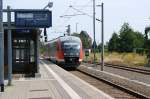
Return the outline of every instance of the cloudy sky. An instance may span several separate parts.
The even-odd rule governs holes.
[[[59,16],[77,14],[82,14],[68,7],[71,5],[75,8],[92,16],[92,4],[93,0],[45,0],[3,0],[3,8],[6,8],[8,4],[9,6],[10,4],[11,8],[18,9],[41,9],[50,1],[52,1],[54,4],[52,8],[49,10],[52,10],[53,14],[53,27],[49,28],[48,31],[48,39],[50,40],[59,36],[64,35],[62,34],[66,31],[66,27],[69,23],[71,26],[71,32],[75,32],[76,30],[76,23],[77,25],[77,30],[79,33],[82,29],[83,30],[87,31],[89,35],[93,38],[93,22],[92,18],[86,15],[75,16],[71,17],[64,17],[62,18]],[[96,0],[96,5],[100,5],[103,1],[104,5],[104,12],[105,38],[105,42],[109,40],[113,32],[118,32],[121,26],[124,22],[128,22],[133,29],[140,32],[144,33],[144,28],[149,25],[150,25],[150,18],[149,20],[150,14],[149,12],[150,8],[150,0]],[[101,24],[100,22],[96,22],[96,41],[99,43],[101,40]],[[100,19],[101,17],[101,7],[96,7],[96,17]]]

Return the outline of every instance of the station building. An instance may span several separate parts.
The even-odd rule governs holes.
[[[39,48],[39,38],[41,31],[40,32],[39,28],[25,29],[15,29],[14,25],[12,22],[12,27],[14,27],[14,29],[11,30],[12,48],[12,72],[15,73],[32,73],[36,73],[38,72],[38,68]],[[7,25],[4,23],[4,55],[5,75],[7,75],[8,69],[8,32]]]

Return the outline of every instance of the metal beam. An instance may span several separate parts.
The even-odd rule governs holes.
[[[38,33],[37,32],[36,39],[36,59],[37,69],[37,73],[35,74],[40,75],[39,68],[40,70],[39,63],[40,60],[39,55],[39,49],[40,45],[39,47],[40,34]]]
[[[9,26],[4,26],[4,29],[11,29],[11,30],[18,29],[37,29],[39,28],[31,27],[18,27],[12,26],[9,28],[7,27]]]
[[[1,92],[4,92],[4,36],[3,23],[3,10],[2,12],[3,6],[3,2],[4,1],[0,0],[0,80]]]
[[[51,11],[47,9],[13,9],[7,10],[9,9],[3,9],[3,12],[10,12],[8,11],[12,12],[23,11],[32,11],[30,12],[35,11]]]
[[[7,7],[8,11],[7,14],[8,28],[8,85],[11,85],[12,79],[12,42],[11,29],[10,30],[11,24],[11,12],[8,10],[10,10],[10,6]]]

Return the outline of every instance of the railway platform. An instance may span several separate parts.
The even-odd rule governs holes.
[[[41,77],[29,78],[20,78],[17,80],[13,80],[13,85],[11,86],[6,86],[6,88],[5,92],[1,93],[0,94],[0,99],[113,99],[112,97],[99,90],[73,75],[59,67],[54,64],[50,63],[50,62],[45,60],[41,60],[40,63],[40,69]]]

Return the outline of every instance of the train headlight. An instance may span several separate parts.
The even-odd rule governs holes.
[[[77,45],[77,49],[80,49],[80,45]]]

